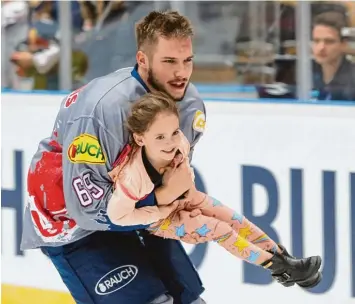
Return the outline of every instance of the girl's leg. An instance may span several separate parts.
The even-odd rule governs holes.
[[[261,249],[276,252],[276,251],[281,252],[281,250],[273,240],[268,237],[269,236],[257,226],[251,222],[244,216],[238,213],[232,209],[224,205],[216,199],[205,194],[204,195],[204,199],[200,200],[202,196],[201,193],[195,197],[199,197],[200,202],[194,201],[194,200],[189,203],[188,206],[191,210],[196,209],[200,209],[203,215],[210,217],[214,217],[219,220],[229,224],[237,234],[241,237],[254,244]]]
[[[180,240],[184,242],[193,244],[202,243],[210,241],[214,241],[218,244],[223,247],[235,256],[252,264],[258,265],[272,258],[272,254],[260,248],[241,236],[228,224],[213,217],[209,217],[202,214],[192,217],[190,211],[182,210],[173,214],[165,220],[151,226],[148,230],[153,234],[160,237]]]

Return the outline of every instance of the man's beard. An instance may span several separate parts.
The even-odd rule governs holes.
[[[175,101],[181,101],[184,97],[188,86],[188,82],[185,88],[185,90],[183,94],[180,98],[177,98],[171,95],[166,89],[163,84],[160,83],[154,76],[153,70],[150,67],[148,71],[148,76],[147,81],[148,83],[154,90],[165,93]]]

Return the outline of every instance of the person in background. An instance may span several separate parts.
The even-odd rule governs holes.
[[[343,19],[336,12],[328,12],[318,15],[313,22],[312,37],[312,51],[314,59],[313,68],[313,82],[314,88],[317,92],[316,99],[321,100],[355,101],[355,65],[345,57],[348,47],[346,38],[342,34],[342,30],[346,25]]]
[[[104,15],[107,8],[109,6],[107,14],[113,14],[118,12],[124,10],[125,2],[120,0],[103,1],[101,0],[99,1],[78,1],[80,6],[80,10],[83,21],[82,30],[85,32],[92,30],[101,17]]]
[[[29,31],[27,40],[19,44],[11,56],[11,61],[15,64],[17,74],[19,79],[26,80],[27,85],[24,86],[20,84],[19,89],[36,90],[59,90],[59,71],[60,49],[60,41],[58,35],[58,25],[55,21],[47,22],[41,20],[34,23]],[[88,68],[88,59],[85,53],[79,50],[72,50],[72,69],[73,89],[81,85],[81,80],[85,75]]]
[[[1,87],[10,89],[15,87],[17,78],[10,60],[12,54],[19,43],[26,37],[28,30],[28,7],[26,1],[1,1],[1,11],[2,15],[1,22],[1,42],[2,46],[1,51]]]
[[[59,90],[59,72],[60,46],[59,27],[54,10],[56,2],[33,1],[29,4],[32,11],[32,22],[26,40],[18,44],[11,56],[11,62],[15,65],[16,73],[20,81],[17,89],[36,90]],[[88,60],[86,55],[82,51],[76,50],[72,50],[72,67],[73,89],[82,84],[81,80],[84,76],[88,68]]]

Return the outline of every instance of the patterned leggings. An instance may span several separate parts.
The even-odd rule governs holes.
[[[234,255],[250,263],[258,265],[272,257],[272,254],[268,251],[275,252],[278,248],[277,244],[272,240],[258,227],[244,217],[212,197],[205,195],[204,201],[197,203],[193,201],[187,202],[181,202],[178,208],[165,219],[151,225],[147,230],[154,235],[165,238],[180,240],[187,243],[194,244],[214,241]]]

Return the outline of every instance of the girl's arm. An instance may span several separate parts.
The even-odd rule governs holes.
[[[109,218],[111,222],[117,225],[123,226],[140,225],[148,225],[167,217],[176,207],[177,203],[174,203],[167,206],[147,206],[139,208],[136,208],[136,203],[144,198],[138,198],[137,193],[139,191],[134,191],[134,184],[129,187],[118,181],[116,183],[116,187],[112,196],[108,203],[107,209],[107,213]]]

